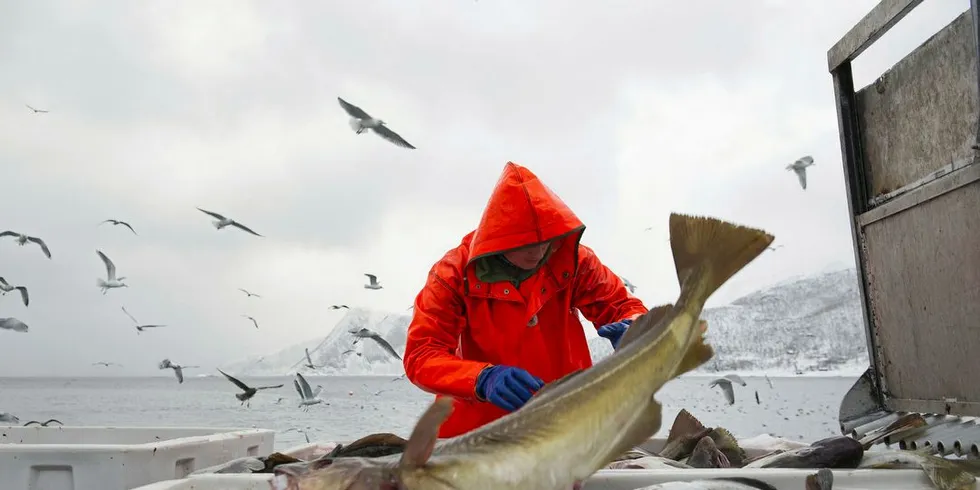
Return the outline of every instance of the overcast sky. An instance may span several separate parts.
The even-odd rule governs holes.
[[[29,288],[33,301],[25,308],[14,293],[0,298],[0,317],[14,316],[30,324],[30,334],[0,331],[0,375],[88,375],[110,372],[90,365],[98,360],[122,363],[126,374],[155,374],[159,359],[211,367],[327,334],[344,313],[326,308],[336,302],[401,312],[411,305],[431,264],[473,228],[505,162],[512,159],[536,172],[588,224],[583,242],[593,247],[606,264],[638,285],[636,294],[652,305],[675,300],[678,289],[665,231],[669,212],[702,213],[768,229],[784,247],[760,257],[711,299],[714,306],[785,278],[853,265],[831,77],[825,51],[876,3],[872,0],[572,2],[553,0],[228,1],[104,2],[33,0],[0,3],[0,227],[44,238],[54,256],[48,261],[37,247],[0,239],[0,277]],[[865,85],[969,6],[969,0],[936,0],[925,3],[855,62],[857,86]],[[335,97],[340,96],[382,119],[419,149],[403,150],[370,133],[355,136]],[[95,249],[104,250],[131,286],[101,294],[94,281],[106,273]],[[217,231],[195,206],[223,213],[266,235],[261,239],[232,228]],[[815,157],[806,192],[785,166],[806,153]],[[166,323],[169,327],[137,335],[121,306],[146,323]],[[385,289],[365,290],[363,272],[377,273]],[[108,217],[130,221],[138,236],[121,227],[97,224]],[[264,296],[246,299],[239,286]],[[51,111],[34,115],[24,104]],[[258,318],[257,331],[242,314]]]

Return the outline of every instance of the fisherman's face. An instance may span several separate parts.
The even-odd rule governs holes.
[[[535,268],[547,253],[553,242],[549,241],[527,246],[504,253],[504,257],[512,264],[517,267],[528,270]]]

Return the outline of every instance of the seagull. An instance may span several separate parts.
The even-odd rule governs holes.
[[[259,327],[256,320],[252,317],[247,315],[241,315],[244,317],[250,319],[253,323],[256,329],[260,328]]]
[[[304,410],[308,410],[310,406],[317,404],[322,403],[321,399],[317,398],[317,396],[322,390],[322,386],[317,385],[316,390],[312,390],[308,382],[300,373],[296,373],[296,379],[293,380],[293,384],[300,396],[300,401],[299,406],[304,408]]]
[[[14,415],[10,413],[4,412],[0,412],[0,422],[3,422],[17,424],[19,423],[19,418]]]
[[[630,282],[626,277],[620,276],[620,277],[623,281],[625,286],[629,289],[631,293],[635,292],[636,286]]]
[[[778,245],[772,246],[768,246],[767,249],[774,251],[779,248],[783,247],[782,243]]]
[[[351,116],[350,123],[351,128],[359,135],[366,130],[371,129],[377,134],[388,141],[398,146],[409,149],[416,149],[416,148],[386,126],[384,121],[372,117],[360,108],[338,97],[338,100],[342,108]]]
[[[133,234],[137,235],[135,231],[129,223],[122,221],[114,219],[108,219],[104,221],[99,224],[111,223],[114,225],[122,225],[130,229]]]
[[[35,113],[48,113],[49,111],[47,110],[37,109],[27,104],[25,104],[25,106]]]
[[[24,246],[29,241],[38,244],[47,258],[51,259],[51,254],[47,246],[42,239],[8,230],[6,231],[0,232],[0,237],[9,236],[14,236],[19,245]]]
[[[252,388],[237,379],[218,369],[218,371],[226,377],[230,381],[242,390],[243,390],[243,393],[236,393],[235,397],[242,402],[242,405],[249,406],[250,400],[259,390],[280,388],[285,385],[281,384],[270,386],[264,386]]]
[[[2,277],[0,277],[0,289],[3,295],[14,290],[19,290],[22,298],[22,300],[25,306],[28,306],[29,302],[29,297],[27,288],[23,286],[12,286]]]
[[[349,333],[359,338],[371,338],[376,342],[387,352],[399,360],[403,360],[389,343],[377,333],[367,328],[362,328],[358,330],[350,330]],[[357,340],[354,341],[356,344]]]
[[[807,186],[806,177],[806,168],[809,166],[815,165],[812,157],[808,155],[803,157],[791,164],[786,166],[786,171],[791,169],[797,174],[801,187],[805,190]]]
[[[256,236],[262,237],[262,236],[249,228],[234,220],[223,216],[217,213],[205,210],[198,207],[198,210],[215,218],[217,220],[212,222],[216,229],[220,230],[228,226],[233,226],[252,234]]]
[[[376,275],[365,273],[364,275],[368,277],[369,281],[369,284],[365,284],[363,288],[376,290],[382,289],[382,286],[378,283]]]
[[[731,406],[735,402],[734,391],[732,384],[733,382],[744,386],[747,384],[737,375],[733,374],[729,374],[721,378],[717,378],[709,383],[709,387],[720,386],[728,402]]]
[[[14,332],[22,333],[26,333],[29,331],[29,327],[26,324],[19,320],[11,317],[12,318],[0,318],[0,330],[10,330]]]
[[[261,298],[261,296],[257,294],[252,293],[242,288],[238,288],[239,290],[243,292],[249,297],[257,297]]]
[[[349,309],[349,306],[345,305],[334,305],[330,306],[330,309],[335,310],[342,308]]]
[[[770,388],[772,388],[774,387],[772,382],[770,378],[769,378],[767,374],[766,373],[765,378]]]
[[[122,310],[134,323],[138,334],[146,328],[154,328],[165,327],[166,325],[153,324],[147,325],[140,325],[138,321],[126,310],[123,305]]]
[[[35,420],[32,420],[22,425],[25,427],[29,426],[33,424],[36,424],[43,427],[48,427],[51,423],[55,422],[61,425],[65,425],[57,419],[49,419],[43,423]]]
[[[123,366],[120,364],[115,363],[111,362],[100,361],[92,364],[93,366],[97,365],[101,365],[105,367],[108,367],[113,365],[121,367]]]
[[[761,404],[761,403],[757,389],[754,394],[755,394],[755,399],[757,403],[757,404]]]
[[[127,287],[129,286],[121,282],[127,277],[122,277],[116,278],[116,268],[112,261],[101,251],[97,249],[97,254],[105,264],[107,272],[107,280],[103,280],[102,278],[98,278],[96,282],[97,286],[102,289],[103,294],[106,294],[108,290],[114,288]]]
[[[169,359],[170,358],[166,358],[158,364],[158,368],[162,370],[168,368],[173,369],[179,384],[183,383],[184,379],[182,371],[183,369],[199,367],[200,366],[183,366],[176,364],[172,363]]]
[[[305,355],[307,363],[303,366],[312,369],[310,370],[315,370],[316,368],[311,359],[311,357],[308,348],[305,348]]]

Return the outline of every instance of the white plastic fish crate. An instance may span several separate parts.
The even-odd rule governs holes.
[[[754,478],[770,484],[778,490],[804,490],[806,476],[815,472],[815,470],[796,469],[703,469],[627,470],[601,470],[586,481],[583,490],[634,490],[660,483],[735,476]],[[921,470],[834,470],[833,490],[934,490],[933,486]],[[241,475],[219,474],[195,476],[180,480],[164,481],[142,487],[135,490],[269,490],[272,475],[264,474]]]
[[[613,470],[600,470],[585,482],[583,490],[633,490],[670,481],[684,481],[733,476],[754,478],[770,484],[778,490],[803,490],[805,486],[805,477],[817,471],[808,469],[772,469],[742,468],[738,469],[667,469],[644,470],[631,469]],[[901,470],[834,470],[833,490],[934,490],[933,486],[923,471],[916,469]],[[182,479],[159,482],[133,490],[269,490],[272,478],[271,474],[202,474]],[[792,441],[762,437],[739,441],[748,456],[752,457],[768,452],[766,446],[783,441],[793,445]],[[317,456],[329,445],[312,443],[289,448],[281,453],[304,459]],[[649,450],[659,451],[665,442],[664,438],[654,438],[641,446]],[[757,441],[761,446],[755,447],[753,441]],[[975,484],[974,489],[980,490],[980,485]]]
[[[234,428],[108,427],[78,427],[70,426],[44,427],[0,426],[0,490],[128,490],[155,482],[183,478],[193,471],[249,455],[263,455],[273,452],[275,431],[266,429]]]

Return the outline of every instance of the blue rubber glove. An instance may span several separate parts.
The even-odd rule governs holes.
[[[626,319],[621,321],[605,325],[601,327],[597,330],[598,335],[607,339],[610,341],[614,349],[616,349],[622,337],[633,321],[632,319]]]
[[[510,366],[499,365],[486,368],[479,374],[476,386],[476,393],[479,398],[490,402],[500,408],[509,411],[514,411],[522,406],[532,397],[533,393],[544,386],[544,382],[523,369]]]

